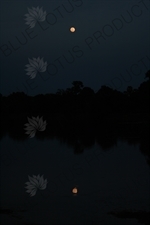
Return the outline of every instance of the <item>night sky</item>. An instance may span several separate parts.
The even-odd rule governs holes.
[[[129,0],[70,0],[25,1],[19,0],[0,0],[1,25],[0,44],[0,60],[1,64],[0,71],[1,82],[0,93],[6,96],[13,92],[22,91],[29,95],[33,96],[39,94],[56,93],[58,89],[65,89],[72,86],[72,82],[76,80],[82,81],[84,85],[92,88],[96,93],[103,84],[120,91],[123,91],[130,85],[137,89],[144,80],[144,75],[150,68],[150,46],[149,42],[150,38],[150,0],[139,1]],[[28,59],[39,58],[48,63],[45,72],[37,72],[35,78],[31,79],[26,70],[26,66],[29,62]],[[48,13],[44,18],[42,14],[37,18],[43,18],[44,21],[36,21],[35,27],[31,28],[26,23],[25,16],[32,7],[37,8],[43,8],[43,12]],[[72,25],[76,28],[76,32],[72,33],[69,30]],[[33,8],[32,15],[36,14]]]

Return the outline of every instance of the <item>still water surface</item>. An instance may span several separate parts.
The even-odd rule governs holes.
[[[121,219],[108,214],[111,211],[119,211],[124,210],[137,211],[142,210],[149,211],[149,166],[144,155],[140,152],[138,144],[134,145],[130,145],[124,141],[118,140],[115,146],[105,151],[96,143],[91,148],[84,147],[83,153],[75,154],[73,148],[61,142],[56,138],[49,140],[41,140],[34,138],[21,141],[17,141],[12,139],[5,135],[1,140],[1,208],[13,210],[11,214],[1,214],[1,223],[4,224],[101,224],[105,225],[110,224],[128,224],[132,225],[136,224],[140,224],[137,219]],[[32,198],[25,188],[26,184],[29,180],[28,176],[39,175],[45,178],[49,182],[44,190],[37,190],[36,194]],[[78,191],[77,196],[72,193],[73,187],[77,187]]]

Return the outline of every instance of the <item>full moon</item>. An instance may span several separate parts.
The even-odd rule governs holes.
[[[70,30],[70,32],[75,32],[75,27],[71,27]]]
[[[78,192],[78,190],[75,186],[72,190],[73,195],[74,194],[77,194]]]

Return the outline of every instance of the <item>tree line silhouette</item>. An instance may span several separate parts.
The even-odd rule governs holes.
[[[42,116],[47,123],[48,124],[44,132],[37,132],[35,138],[43,140],[46,138],[51,139],[56,138],[61,142],[73,148],[75,153],[82,153],[87,148],[91,148],[96,142],[103,151],[109,151],[112,147],[116,146],[118,140],[126,141],[129,145],[140,144],[140,150],[147,158],[147,162],[150,166],[149,137],[149,99],[150,77],[150,69],[145,75],[146,80],[140,85],[138,89],[133,89],[130,85],[124,93],[112,89],[106,86],[102,86],[96,94],[90,87],[84,87],[82,81],[75,81],[72,83],[72,87],[65,90],[58,90],[56,94],[42,94],[32,97],[27,95],[22,92],[13,93],[7,97],[0,95],[1,99],[1,126],[0,139],[7,134],[10,137],[19,141],[25,141],[28,137],[25,133],[24,128],[24,124],[27,123],[27,117],[31,118],[33,116]]]
[[[120,115],[144,113],[146,114],[149,113],[149,99],[150,77],[150,70],[148,70],[145,75],[148,80],[144,82],[140,85],[138,89],[134,89],[131,85],[127,87],[126,91],[122,92],[113,89],[107,86],[102,86],[96,93],[89,87],[85,87],[81,81],[73,81],[71,88],[67,88],[66,90],[60,89],[54,94],[51,93],[47,94],[40,94],[33,97],[27,95],[23,92],[15,92],[6,97],[0,94],[1,104],[1,112],[3,117],[16,114],[22,114],[33,115],[33,114],[40,115],[38,114],[54,117],[62,115],[68,116],[65,118],[69,119],[69,116],[86,115],[97,115],[99,119],[107,116],[111,116],[116,115],[119,119]]]

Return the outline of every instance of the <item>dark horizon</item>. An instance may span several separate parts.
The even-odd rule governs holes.
[[[30,115],[34,114],[35,115],[41,114],[48,116],[48,114],[55,118],[59,115],[65,116],[65,122],[67,118],[70,121],[71,115],[76,117],[81,116],[81,120],[84,120],[81,115],[89,115],[92,120],[93,115],[97,115],[98,121],[106,117],[104,116],[108,116],[111,118],[119,119],[123,122],[127,121],[126,120],[123,115],[129,115],[129,119],[134,121],[140,112],[143,118],[143,113],[149,114],[149,102],[150,94],[149,96],[150,84],[150,69],[145,74],[144,80],[136,90],[132,86],[128,86],[126,92],[121,92],[114,90],[106,86],[102,86],[95,94],[94,90],[89,87],[84,87],[84,84],[80,81],[72,81],[72,87],[65,90],[59,88],[55,94],[49,93],[45,94],[39,94],[35,96],[29,96],[22,92],[14,92],[10,95],[6,97],[0,94],[2,111],[1,112],[1,116],[5,118],[5,116],[8,118],[15,113],[22,117],[22,114]],[[133,112],[135,118],[130,118],[130,117]]]
[[[109,86],[105,85],[101,85],[101,87],[95,92],[91,87],[87,87],[83,85],[85,84],[80,80],[81,81],[73,81],[72,83],[72,87],[73,85],[73,83],[76,82],[80,83],[81,87],[80,88],[84,89],[86,88],[90,90],[95,94],[97,94],[102,88],[106,88],[111,90],[113,91],[117,91],[119,93],[126,93],[131,87],[132,91],[137,91],[140,87],[142,83],[136,88],[132,87],[131,85],[127,86],[126,90],[122,91],[120,91],[116,89],[112,88]],[[33,97],[40,95],[45,95],[49,94],[58,95],[62,95],[66,93],[70,90],[71,92],[71,88],[73,91],[73,87],[70,88],[62,89],[58,88],[56,92],[54,93],[49,92],[44,94],[42,93],[40,93],[36,95],[32,96]],[[146,79],[150,79],[150,70],[148,70],[147,72],[146,70],[145,77],[143,75],[143,83],[147,81]],[[14,93],[24,93],[26,95],[31,97],[31,95],[29,95],[22,91],[15,91],[13,92],[6,96],[7,95],[2,95],[2,93],[0,93],[0,95],[4,97],[8,97]]]

